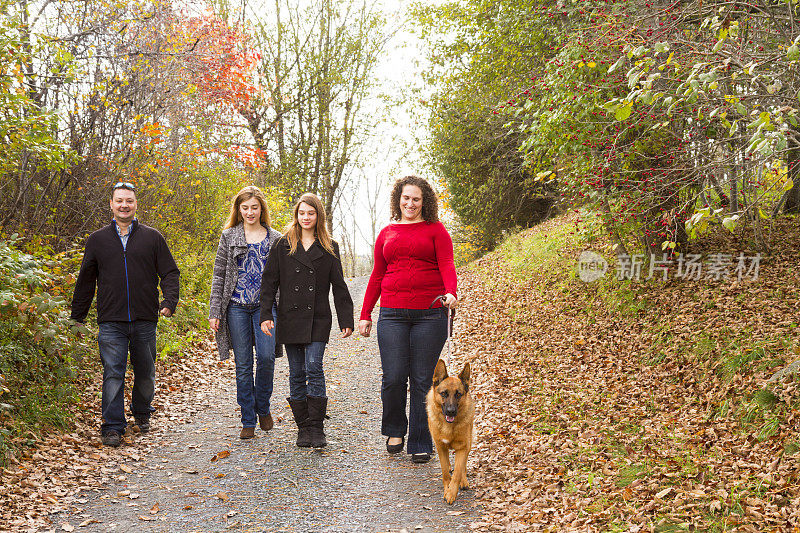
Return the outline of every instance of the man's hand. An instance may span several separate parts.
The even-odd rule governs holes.
[[[359,323],[359,334],[365,337],[369,337],[372,325],[372,321],[368,320],[361,320]]]
[[[353,332],[352,328],[345,328],[341,330],[342,332],[342,337],[340,338],[345,338],[350,336]]]
[[[166,317],[171,317],[173,313],[169,308],[165,307],[160,310],[160,315]]]
[[[274,328],[274,321],[270,320],[266,320],[260,323],[260,325],[262,332],[269,336],[272,336],[272,333],[269,331]]]
[[[453,295],[449,293],[448,292],[445,296],[444,302],[444,306],[449,308],[450,309],[455,309],[457,305],[458,301],[456,297]]]
[[[209,319],[209,325],[212,331],[217,332],[219,328],[219,324],[220,320],[215,318],[211,318],[213,319]]]

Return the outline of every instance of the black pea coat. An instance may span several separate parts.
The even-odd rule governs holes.
[[[354,328],[353,302],[344,279],[338,244],[332,241],[335,255],[329,254],[316,239],[307,251],[299,242],[295,254],[290,254],[290,246],[286,237],[281,237],[271,249],[263,273],[261,289],[261,316],[268,316],[275,300],[276,291],[280,288],[276,329],[277,342],[281,344],[307,344],[311,342],[328,342],[332,325],[332,315],[329,303],[329,295],[331,286],[340,329]]]

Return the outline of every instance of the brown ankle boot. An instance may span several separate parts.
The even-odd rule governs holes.
[[[274,426],[274,422],[272,417],[270,413],[264,415],[258,415],[259,425],[263,431],[267,431],[271,430]]]
[[[240,433],[240,439],[250,439],[254,438],[255,434],[254,428],[242,428],[241,432]]]

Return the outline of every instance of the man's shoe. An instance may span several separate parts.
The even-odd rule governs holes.
[[[254,428],[242,428],[241,432],[240,433],[240,439],[250,439],[254,438],[255,434]]]
[[[122,437],[120,433],[114,430],[112,430],[101,435],[101,439],[103,444],[107,446],[114,447],[119,447],[121,443]]]
[[[151,428],[150,423],[150,419],[142,417],[134,417],[136,424],[139,428],[139,432],[143,434],[149,432]]]
[[[263,431],[267,431],[271,430],[274,426],[274,422],[272,417],[270,413],[264,415],[258,415],[259,425]]]
[[[412,454],[412,462],[420,464],[429,462],[431,458],[431,454],[427,453],[414,453],[416,454]]]

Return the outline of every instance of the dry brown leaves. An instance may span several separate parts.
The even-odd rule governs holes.
[[[153,431],[146,437],[140,436],[131,419],[122,446],[116,449],[103,446],[100,440],[100,392],[102,371],[97,365],[87,375],[81,389],[81,400],[76,409],[75,427],[68,433],[55,433],[26,450],[22,456],[12,460],[10,467],[0,471],[0,531],[38,531],[44,528],[70,531],[74,526],[68,523],[54,525],[49,517],[53,514],[69,510],[86,502],[81,493],[100,487],[109,480],[124,481],[128,476],[137,472],[137,466],[159,433],[175,425],[187,422],[196,411],[198,394],[210,390],[214,375],[217,371],[216,353],[208,341],[189,350],[180,360],[173,360],[168,364],[159,363],[157,370],[157,388],[154,402]],[[132,373],[128,372],[125,405],[129,407]],[[143,516],[142,520],[154,520],[152,514]],[[129,494],[125,497],[133,498],[138,495]]]
[[[783,334],[795,349],[800,345],[797,328],[789,329],[800,305],[800,277],[796,268],[800,239],[796,228],[777,228],[772,258],[762,263],[760,280],[750,283],[669,282],[659,287],[640,283],[636,297],[649,304],[640,312],[623,314],[608,309],[593,286],[574,280],[565,289],[544,271],[523,282],[514,282],[499,253],[491,254],[460,273],[462,303],[456,325],[457,358],[473,363],[473,391],[478,407],[476,444],[470,459],[477,499],[486,514],[471,527],[483,531],[648,531],[665,530],[799,531],[800,521],[800,469],[797,455],[784,454],[784,442],[797,436],[797,389],[791,378],[778,387],[780,397],[788,403],[773,436],[762,440],[742,427],[740,419],[718,414],[721,403],[762,387],[773,371],[755,370],[729,378],[720,377],[719,362],[678,350],[680,343],[693,343],[702,332],[724,344],[726,331],[766,338]],[[705,243],[712,250],[729,252],[741,243]],[[565,249],[561,253],[576,259],[581,250]],[[786,353],[787,361],[798,355]]]

